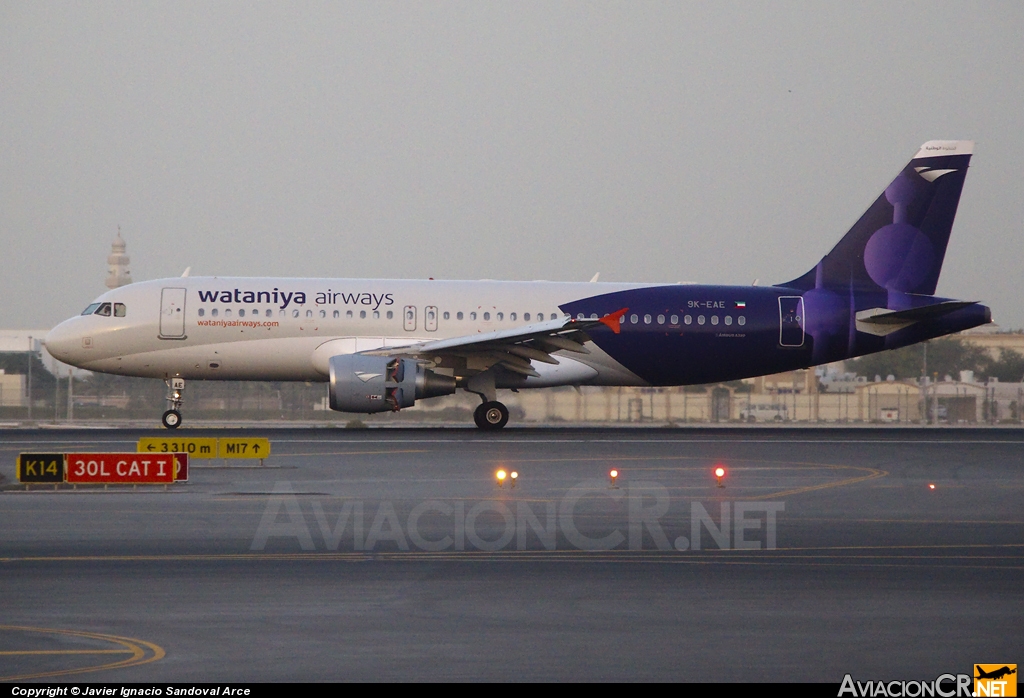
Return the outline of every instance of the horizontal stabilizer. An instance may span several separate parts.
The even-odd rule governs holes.
[[[856,312],[856,327],[858,331],[878,336],[885,336],[921,321],[937,318],[965,307],[976,304],[972,301],[948,301],[939,303],[905,310],[894,311],[884,308],[874,308]]]

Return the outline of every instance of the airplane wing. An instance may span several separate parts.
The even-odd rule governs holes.
[[[521,326],[516,328],[475,334],[446,339],[414,343],[406,346],[375,349],[359,353],[370,355],[402,356],[427,359],[439,363],[435,360],[440,357],[442,366],[447,358],[463,363],[468,370],[483,371],[499,364],[510,371],[528,376],[540,376],[531,366],[531,360],[558,365],[558,359],[551,355],[560,350],[583,354],[590,353],[583,345],[588,339],[586,331],[602,325],[606,326],[616,333],[620,331],[621,320],[628,307],[599,318],[573,318],[569,317]]]

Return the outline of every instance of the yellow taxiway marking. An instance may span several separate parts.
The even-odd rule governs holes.
[[[4,655],[68,655],[91,654],[130,654],[131,656],[121,660],[98,665],[0,677],[0,681],[24,680],[93,672],[136,666],[156,661],[163,658],[166,654],[165,650],[157,645],[146,641],[105,634],[63,629],[54,629],[19,626],[0,625],[0,632],[9,631],[82,638],[119,645],[122,649],[106,650],[21,651],[12,651],[0,652]]]

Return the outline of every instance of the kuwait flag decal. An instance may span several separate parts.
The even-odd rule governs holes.
[[[737,301],[735,302],[734,303],[734,308],[737,309],[745,309],[747,305],[745,301]]]

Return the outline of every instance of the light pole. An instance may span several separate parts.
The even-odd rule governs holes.
[[[30,423],[32,420],[32,404],[33,400],[32,385],[32,367],[34,355],[34,344],[32,336],[29,336],[29,345],[28,362],[27,379],[28,403],[27,418]]]

